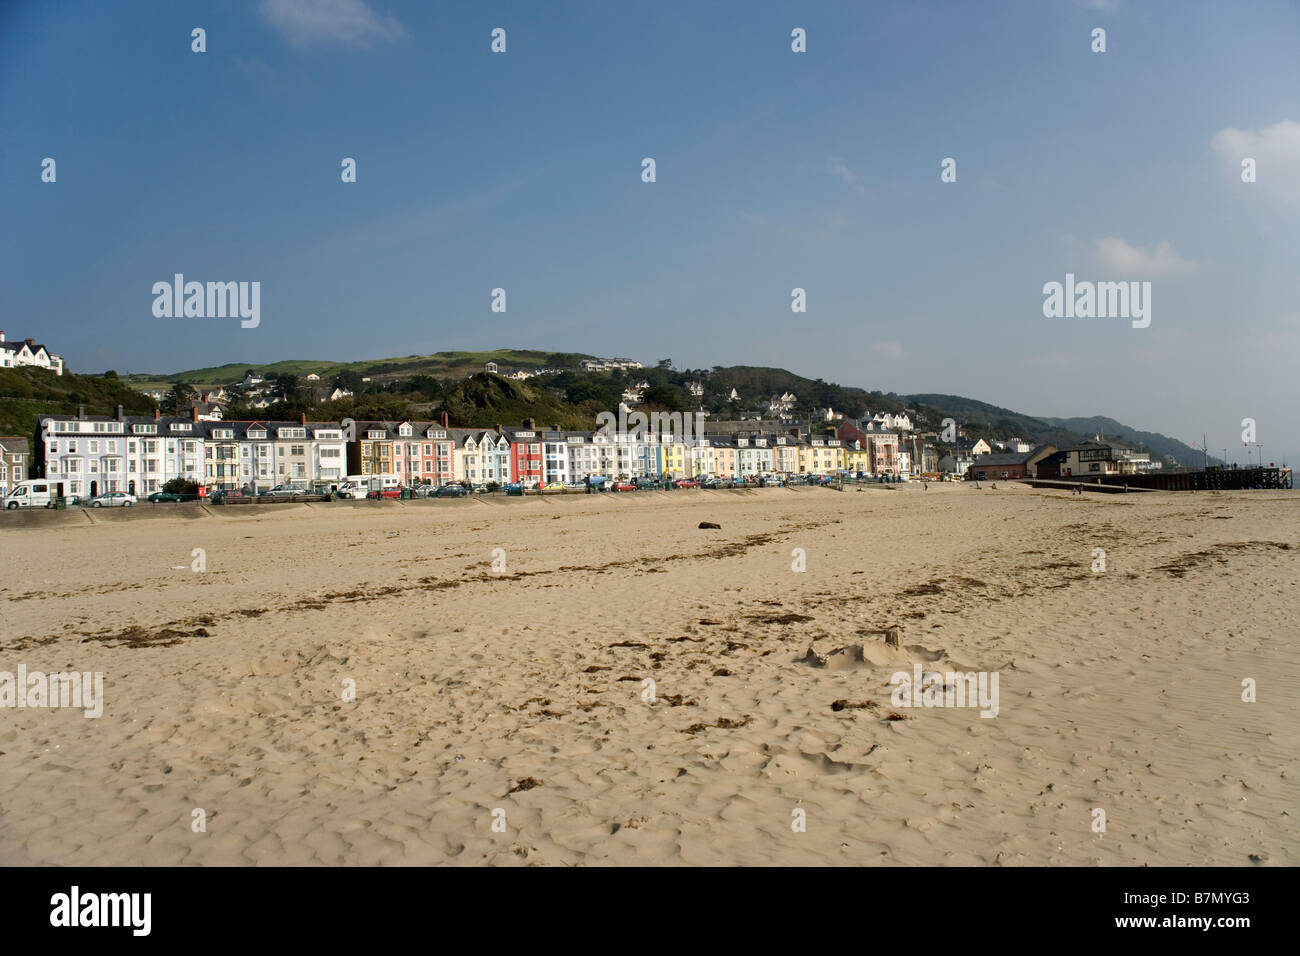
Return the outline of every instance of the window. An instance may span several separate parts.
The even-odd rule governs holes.
[[[67,443],[67,452],[71,454],[77,454],[77,444],[76,440],[69,439]]]
[[[98,454],[99,450],[99,442],[91,439],[88,443],[89,447],[88,452],[90,454]]]

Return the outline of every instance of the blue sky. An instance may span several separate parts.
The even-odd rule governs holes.
[[[347,360],[465,348],[526,347],[673,360],[680,367],[759,363],[874,390],[957,393],[1037,415],[1102,415],[1241,455],[1241,419],[1255,418],[1266,459],[1300,458],[1294,391],[1300,316],[1300,4],[1036,0],[989,3],[398,3],[304,0],[216,4],[126,2],[0,4],[0,329],[48,343],[77,370],[161,371],[288,358]],[[1152,326],[1134,330],[1125,319],[1045,319],[1042,286],[1070,272],[1080,279],[1152,281]],[[153,317],[151,286],[179,272],[194,280],[262,282],[262,323]],[[1258,182],[1241,183],[1241,157],[1257,159]],[[807,289],[808,313],[791,313],[791,288]],[[489,311],[492,288],[507,289],[508,312]],[[358,182],[340,182],[342,158],[357,159]],[[191,28],[207,30],[207,53],[191,53]],[[507,30],[507,53],[489,51],[492,28]],[[957,182],[939,182],[943,158],[957,159]],[[1090,52],[1092,28],[1106,29],[1107,53]],[[57,183],[41,183],[42,158],[57,160]],[[807,53],[790,51],[792,28],[807,30]],[[657,160],[657,183],[640,181],[644,156]]]

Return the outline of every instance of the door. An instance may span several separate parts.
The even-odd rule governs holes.
[[[98,496],[98,486],[97,481],[93,480],[90,483],[90,497],[93,498]]]

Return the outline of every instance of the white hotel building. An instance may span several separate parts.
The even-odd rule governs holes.
[[[277,422],[197,422],[194,417],[124,416],[119,405],[117,416],[42,416],[38,423],[33,474],[62,484],[64,495],[94,496],[115,490],[144,496],[161,490],[170,479],[181,478],[215,490],[256,486],[262,492],[277,484],[308,484],[313,481],[336,482],[346,475],[346,445],[341,427],[333,423]]]

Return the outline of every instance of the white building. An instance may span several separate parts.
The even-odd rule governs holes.
[[[19,367],[36,367],[53,371],[56,375],[61,376],[64,370],[64,361],[62,357],[54,354],[42,345],[29,338],[19,342],[11,343],[6,342],[4,331],[0,331],[0,367],[14,368]]]

